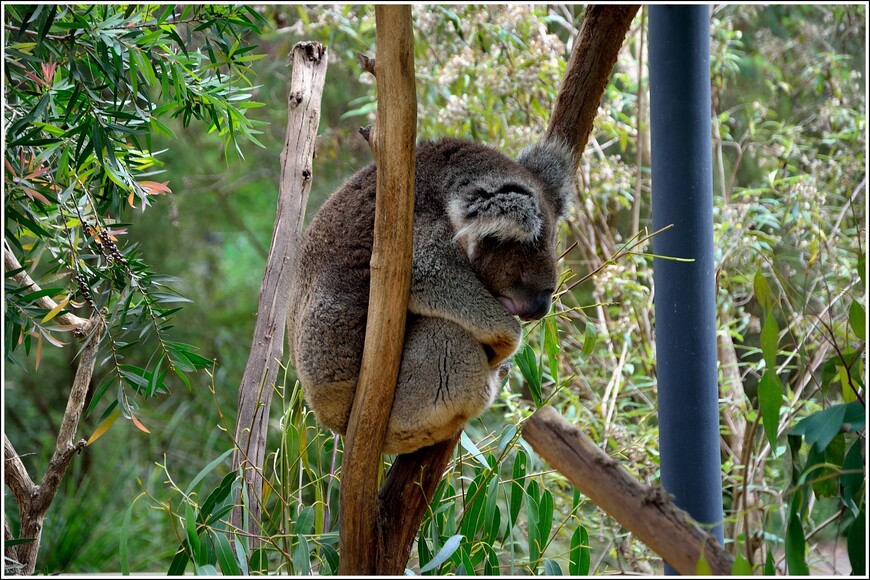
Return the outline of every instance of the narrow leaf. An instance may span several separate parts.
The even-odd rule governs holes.
[[[103,435],[121,415],[121,409],[116,409],[98,425],[94,432],[86,442],[86,446],[89,446]]]
[[[760,342],[763,355],[767,369],[775,372],[776,361],[779,348],[779,330],[778,325],[772,313],[768,313],[761,331]]]
[[[137,419],[135,415],[131,412],[130,417],[134,425],[140,430],[145,433],[151,434],[150,433],[150,431]]]
[[[424,573],[436,569],[449,559],[458,548],[463,538],[464,537],[458,534],[452,536],[446,541],[441,549],[426,566],[420,569],[420,573]]]
[[[782,402],[782,387],[780,381],[776,376],[771,368],[768,368],[758,386],[758,398],[764,429],[772,449],[776,446],[777,433],[779,425],[779,413]]]
[[[857,301],[853,301],[850,307],[849,314],[849,319],[850,325],[857,338],[860,340],[865,340],[866,335],[865,318],[865,311],[861,304]]]
[[[51,310],[44,317],[41,322],[44,323],[48,322],[60,313],[70,301],[70,297],[67,297],[59,303]]]

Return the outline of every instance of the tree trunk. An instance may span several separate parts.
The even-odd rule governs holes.
[[[377,57],[375,67],[378,91],[377,118],[372,143],[376,161],[377,183],[369,304],[362,364],[345,440],[340,499],[340,574],[366,575],[376,572],[380,532],[378,523],[377,476],[404,345],[404,334],[410,285],[414,198],[416,122],[417,109],[414,64],[414,48],[410,6],[376,6]]]
[[[247,490],[246,502],[249,513],[250,548],[255,549],[259,544],[261,504],[267,429],[274,382],[282,359],[289,300],[290,277],[301,237],[305,211],[312,181],[312,161],[320,115],[320,102],[327,68],[326,47],[317,42],[301,42],[294,46],[291,55],[293,65],[288,104],[289,111],[285,145],[281,155],[281,178],[275,225],[258,303],[257,319],[251,349],[239,390],[233,469],[243,469]],[[240,531],[243,527],[243,506],[239,505],[232,511],[231,522]]]

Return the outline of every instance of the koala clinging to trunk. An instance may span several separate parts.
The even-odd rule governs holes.
[[[516,162],[486,146],[454,138],[417,146],[412,271],[404,351],[383,453],[407,453],[454,436],[470,418],[480,415],[494,398],[499,385],[499,367],[515,353],[522,337],[519,319],[539,319],[548,312],[557,280],[556,236],[558,220],[566,215],[574,194],[573,155],[568,147],[548,141],[526,149]],[[361,365],[367,313],[373,236],[376,173],[373,165],[359,171],[324,203],[305,232],[292,282],[289,333],[293,361],[307,401],[321,424],[345,434]]]

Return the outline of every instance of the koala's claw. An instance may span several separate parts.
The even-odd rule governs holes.
[[[508,359],[500,364],[498,368],[498,375],[499,381],[504,381],[510,374],[512,370],[513,364],[512,359]]]

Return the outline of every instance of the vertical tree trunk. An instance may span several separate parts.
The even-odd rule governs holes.
[[[369,304],[362,364],[345,440],[340,501],[340,574],[374,574],[378,559],[379,529],[377,493],[377,476],[404,345],[404,333],[410,287],[414,191],[416,124],[416,96],[411,6],[376,6],[377,51],[375,67],[378,91],[377,118],[372,143],[377,165],[377,186]]]
[[[259,546],[261,503],[267,429],[274,382],[282,358],[289,299],[290,277],[301,237],[303,221],[312,179],[312,161],[320,115],[320,102],[327,68],[326,47],[317,42],[301,42],[294,46],[291,53],[293,63],[288,105],[289,111],[285,145],[281,155],[281,179],[275,224],[264,276],[260,291],[257,319],[250,353],[239,390],[233,469],[242,468],[247,486],[247,506],[249,510],[249,528],[251,548]],[[232,511],[231,522],[238,530],[243,528],[243,507],[238,506]]]

